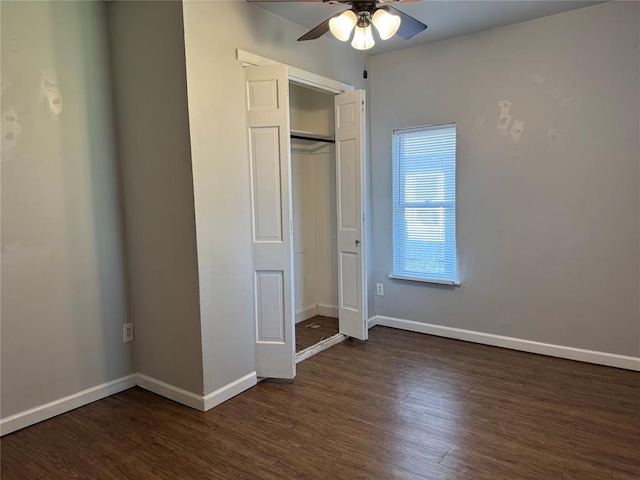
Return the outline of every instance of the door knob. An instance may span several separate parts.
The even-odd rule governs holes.
[[[355,244],[356,246],[360,244],[360,240],[355,240]]]

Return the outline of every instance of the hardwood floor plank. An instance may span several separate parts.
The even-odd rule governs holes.
[[[316,344],[323,340],[339,333],[338,323],[338,319],[324,316],[317,315],[317,316],[311,318],[295,325],[296,345],[296,352],[298,352]],[[317,328],[310,328],[311,323],[320,326]]]
[[[91,479],[212,479],[390,479],[471,480],[594,479],[635,480],[640,478],[640,373],[625,371],[380,327],[373,328],[368,342],[345,341],[298,364],[298,377],[290,384],[266,381],[204,414],[136,387],[12,434],[0,438],[0,471],[3,480],[84,478]]]

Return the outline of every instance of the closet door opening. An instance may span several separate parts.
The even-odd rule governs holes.
[[[259,57],[238,51],[238,59],[245,59],[246,103],[251,181],[252,237],[256,371],[258,377],[292,379],[296,373],[296,363],[350,337],[361,340],[367,340],[367,320],[364,258],[365,254],[364,224],[365,92],[326,78],[300,70]]]
[[[336,165],[334,131],[334,103],[335,95],[292,84],[290,86],[290,106],[293,236],[294,263],[295,335],[296,353],[309,351],[319,344],[334,338],[336,342],[344,338],[339,334],[337,222],[336,191]]]

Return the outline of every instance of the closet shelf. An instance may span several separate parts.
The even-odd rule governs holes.
[[[309,140],[318,142],[335,143],[334,137],[325,135],[318,134],[311,132],[296,130],[292,129],[290,133],[291,138],[295,139],[304,140]]]

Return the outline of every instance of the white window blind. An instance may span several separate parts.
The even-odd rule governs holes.
[[[443,125],[397,130],[393,131],[393,270],[392,277],[454,284],[458,283],[456,259],[456,194],[455,190],[456,158],[456,124]]]

